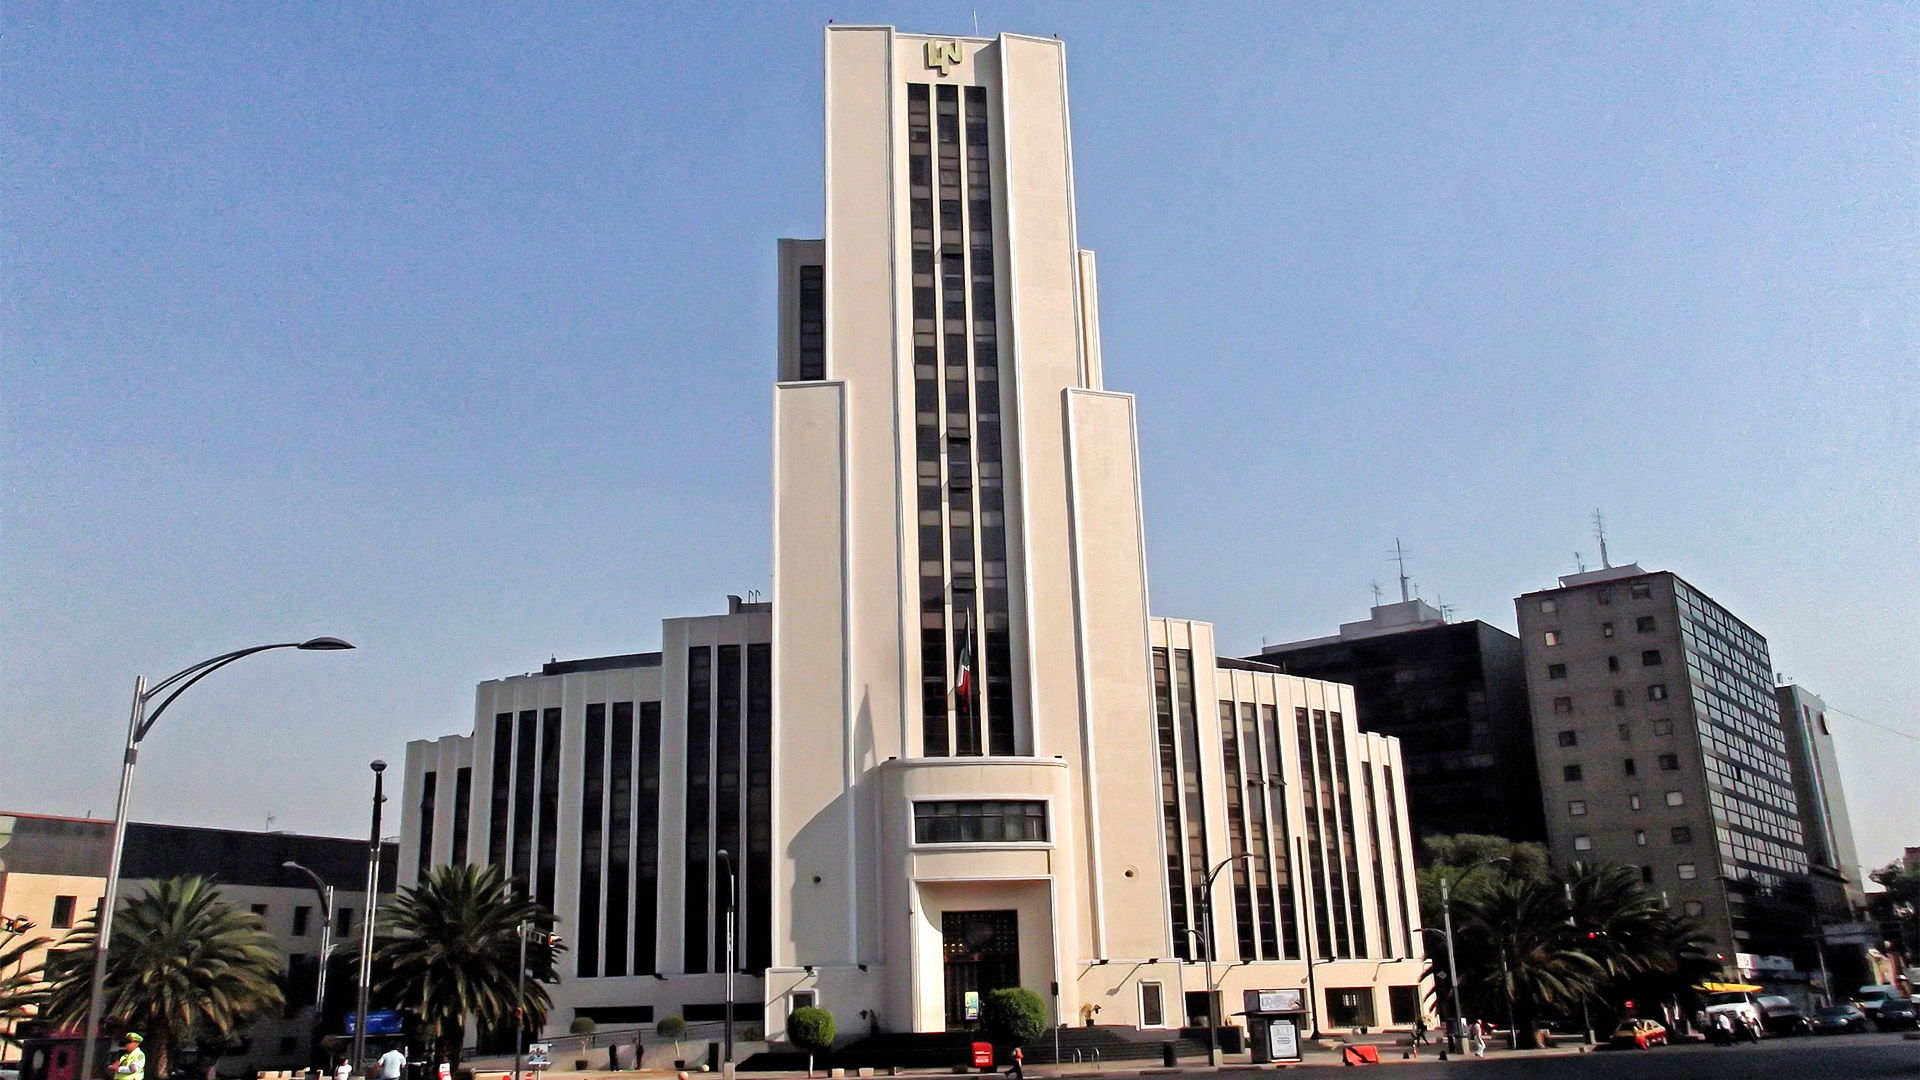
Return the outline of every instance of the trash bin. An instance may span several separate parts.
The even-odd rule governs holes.
[[[1223,1053],[1230,1054],[1238,1054],[1245,1051],[1245,1030],[1235,1025],[1228,1025],[1218,1029],[1219,1045]]]
[[[1176,1043],[1168,1041],[1161,1044],[1163,1066],[1170,1068],[1177,1066]]]
[[[973,1042],[970,1047],[971,1063],[973,1067],[986,1072],[991,1072],[995,1069],[992,1044],[987,1042]]]

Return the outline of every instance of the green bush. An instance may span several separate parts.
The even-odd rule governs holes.
[[[686,1036],[688,1029],[687,1021],[676,1015],[669,1015],[661,1019],[656,1026],[656,1033],[660,1038],[677,1042]]]
[[[583,1016],[576,1016],[569,1025],[569,1033],[578,1035],[591,1034],[597,1032],[597,1024],[592,1018]]]
[[[1015,987],[988,992],[982,1007],[983,1025],[995,1043],[1010,1046],[1020,1046],[1038,1039],[1047,1027],[1046,1006],[1039,995],[1027,989]]]
[[[829,1011],[810,1006],[797,1009],[788,1017],[787,1030],[789,1040],[796,1046],[812,1054],[823,1052],[831,1048],[836,1034],[834,1017]]]

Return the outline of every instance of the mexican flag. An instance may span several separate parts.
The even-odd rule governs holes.
[[[970,712],[973,687],[973,643],[972,613],[970,609],[967,614],[966,630],[958,660],[958,673],[956,691],[959,708]]]

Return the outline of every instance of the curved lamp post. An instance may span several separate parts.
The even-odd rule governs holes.
[[[381,851],[381,811],[385,798],[383,792],[383,773],[387,766],[383,760],[375,760],[368,765],[374,776],[374,788],[364,910],[362,919],[352,1064],[353,1070],[363,1069],[368,1019],[372,956],[375,938],[379,862]]]
[[[1217,1026],[1218,1022],[1213,973],[1214,945],[1212,918],[1214,882],[1221,871],[1236,861],[1252,858],[1251,853],[1244,852],[1227,857],[1212,867],[1205,879],[1203,887],[1202,926],[1199,943],[1206,955],[1206,994],[1208,1025],[1208,1060],[1210,1066],[1218,1067],[1220,1063]]]
[[[150,687],[143,675],[136,679],[111,842],[107,876],[99,913],[80,1077],[95,1078],[103,1007],[105,974],[115,911],[133,773],[139,745],[166,709],[185,691],[209,674],[240,659],[264,651],[287,648],[311,651],[334,651],[354,649],[352,644],[335,637],[317,637],[305,641],[259,645],[230,652],[199,662]],[[149,710],[149,704],[164,694],[158,705]]]
[[[321,901],[322,921],[319,952],[320,959],[314,1008],[312,1060],[320,1060],[323,1073],[325,1062],[320,1056],[323,1032],[328,959],[331,951],[331,937],[334,914],[334,887],[324,882],[314,870],[292,860],[282,862],[283,868],[302,872],[310,878]]]
[[[1450,905],[1451,887],[1477,870],[1496,863],[1512,863],[1508,857],[1498,856],[1483,860],[1455,875],[1450,879],[1444,875],[1440,875],[1442,899],[1443,929],[1447,951],[1450,990],[1454,1015],[1447,1037],[1447,1047],[1453,1054],[1461,1053],[1460,1035],[1463,1024]]]

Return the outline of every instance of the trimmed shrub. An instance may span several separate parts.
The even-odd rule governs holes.
[[[807,1006],[794,1010],[787,1019],[787,1033],[789,1041],[808,1053],[808,1073],[813,1073],[813,1056],[831,1049],[836,1034],[834,1017],[829,1011],[816,1007]]]
[[[569,1025],[569,1033],[578,1035],[591,1034],[597,1032],[597,1024],[592,1018],[583,1016],[576,1016]]]
[[[1038,1039],[1047,1027],[1046,1007],[1039,995],[1030,990],[1016,987],[990,991],[982,1004],[982,1023],[995,1043],[1010,1046],[1020,1046]]]

